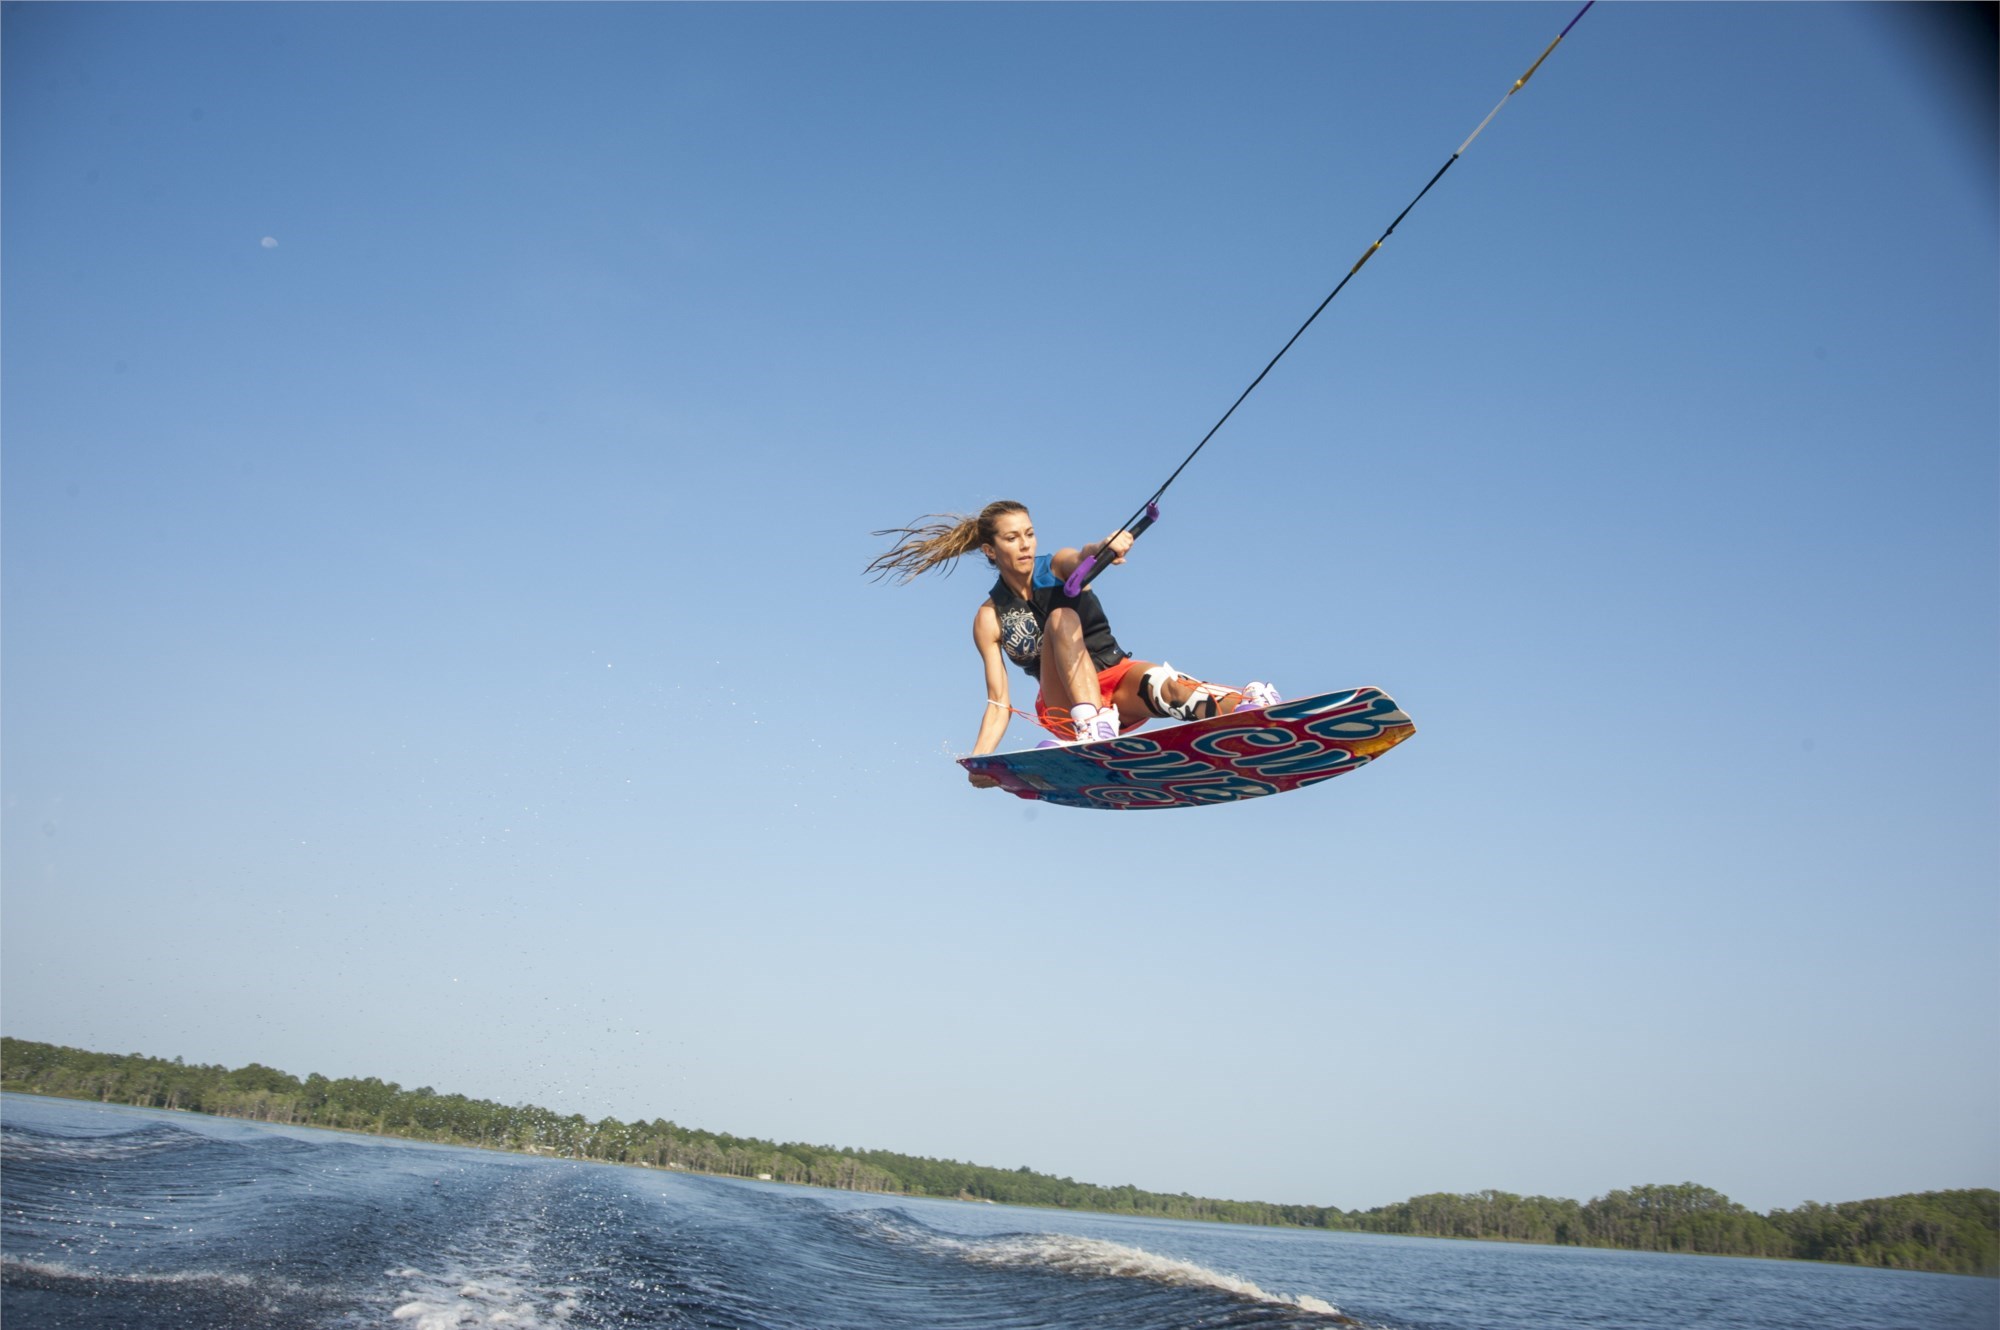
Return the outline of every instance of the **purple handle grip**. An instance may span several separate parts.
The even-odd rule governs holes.
[[[1093,555],[1085,558],[1065,581],[1063,590],[1072,598],[1079,596],[1098,571],[1097,556]],[[1142,519],[1129,528],[1135,539],[1159,518],[1160,511],[1156,502],[1149,501]]]

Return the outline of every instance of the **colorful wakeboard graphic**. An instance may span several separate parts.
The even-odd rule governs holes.
[[[1380,689],[1366,687],[1291,700],[1262,710],[1245,710],[1200,721],[1142,730],[1101,742],[959,758],[966,770],[991,777],[1016,796],[1071,807],[1118,810],[1205,806],[1297,790],[1360,768],[1414,733],[1414,722]]]

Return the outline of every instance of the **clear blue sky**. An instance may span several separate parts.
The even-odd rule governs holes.
[[[982,572],[897,589],[862,579],[875,528],[1016,496],[1054,543],[1094,539],[1141,502],[1570,17],[1573,5],[153,6],[25,4],[4,9],[4,1029],[21,1038],[323,1073],[788,1139],[904,1150],[1172,1191],[1354,1206],[1482,1186],[1583,1198],[1637,1182],[1697,1180],[1756,1208],[2000,1182],[2000,623],[2000,336],[1991,106],[1897,13],[1853,5],[1599,5],[1169,493],[1166,518],[1100,586],[1125,645],[1203,675],[1303,692],[1382,685],[1421,731],[1377,767],[1302,794],[1200,812],[1118,815],[1042,810],[962,780],[983,697],[969,630]]]

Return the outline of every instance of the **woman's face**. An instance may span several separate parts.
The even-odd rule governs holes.
[[[1001,514],[994,522],[993,540],[984,547],[999,570],[1028,574],[1032,572],[1036,547],[1036,539],[1031,517],[1027,512],[1014,511]]]

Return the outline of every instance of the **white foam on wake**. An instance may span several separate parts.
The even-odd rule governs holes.
[[[507,1330],[549,1330],[565,1325],[579,1306],[574,1290],[540,1287],[506,1276],[483,1274],[475,1278],[461,1271],[432,1274],[413,1267],[388,1271],[401,1288],[390,1317],[397,1324],[415,1330],[457,1330],[480,1327],[503,1327]]]
[[[1170,1286],[1216,1290],[1249,1300],[1295,1308],[1306,1312],[1347,1320],[1337,1307],[1315,1296],[1273,1293],[1250,1281],[1184,1260],[1164,1256],[1106,1240],[1059,1234],[1023,1234],[984,1239],[962,1239],[933,1234],[928,1240],[974,1263],[998,1267],[1050,1269],[1079,1276],[1141,1279]]]
[[[308,1291],[295,1283],[261,1276],[255,1278],[240,1273],[188,1270],[162,1272],[140,1271],[108,1272],[93,1268],[72,1266],[53,1261],[8,1257],[0,1261],[0,1268],[12,1279],[31,1277],[45,1281],[93,1282],[141,1287],[160,1286],[205,1287],[230,1290],[248,1294],[296,1296]]]
[[[129,1299],[152,1306],[164,1297],[177,1313],[188,1313],[190,1302],[209,1305],[203,1322],[222,1324],[296,1324],[310,1321],[312,1307],[323,1302],[323,1292],[265,1274],[198,1270],[109,1272],[51,1261],[8,1257],[0,1261],[0,1282],[42,1289],[95,1303],[99,1298],[107,1308]]]

